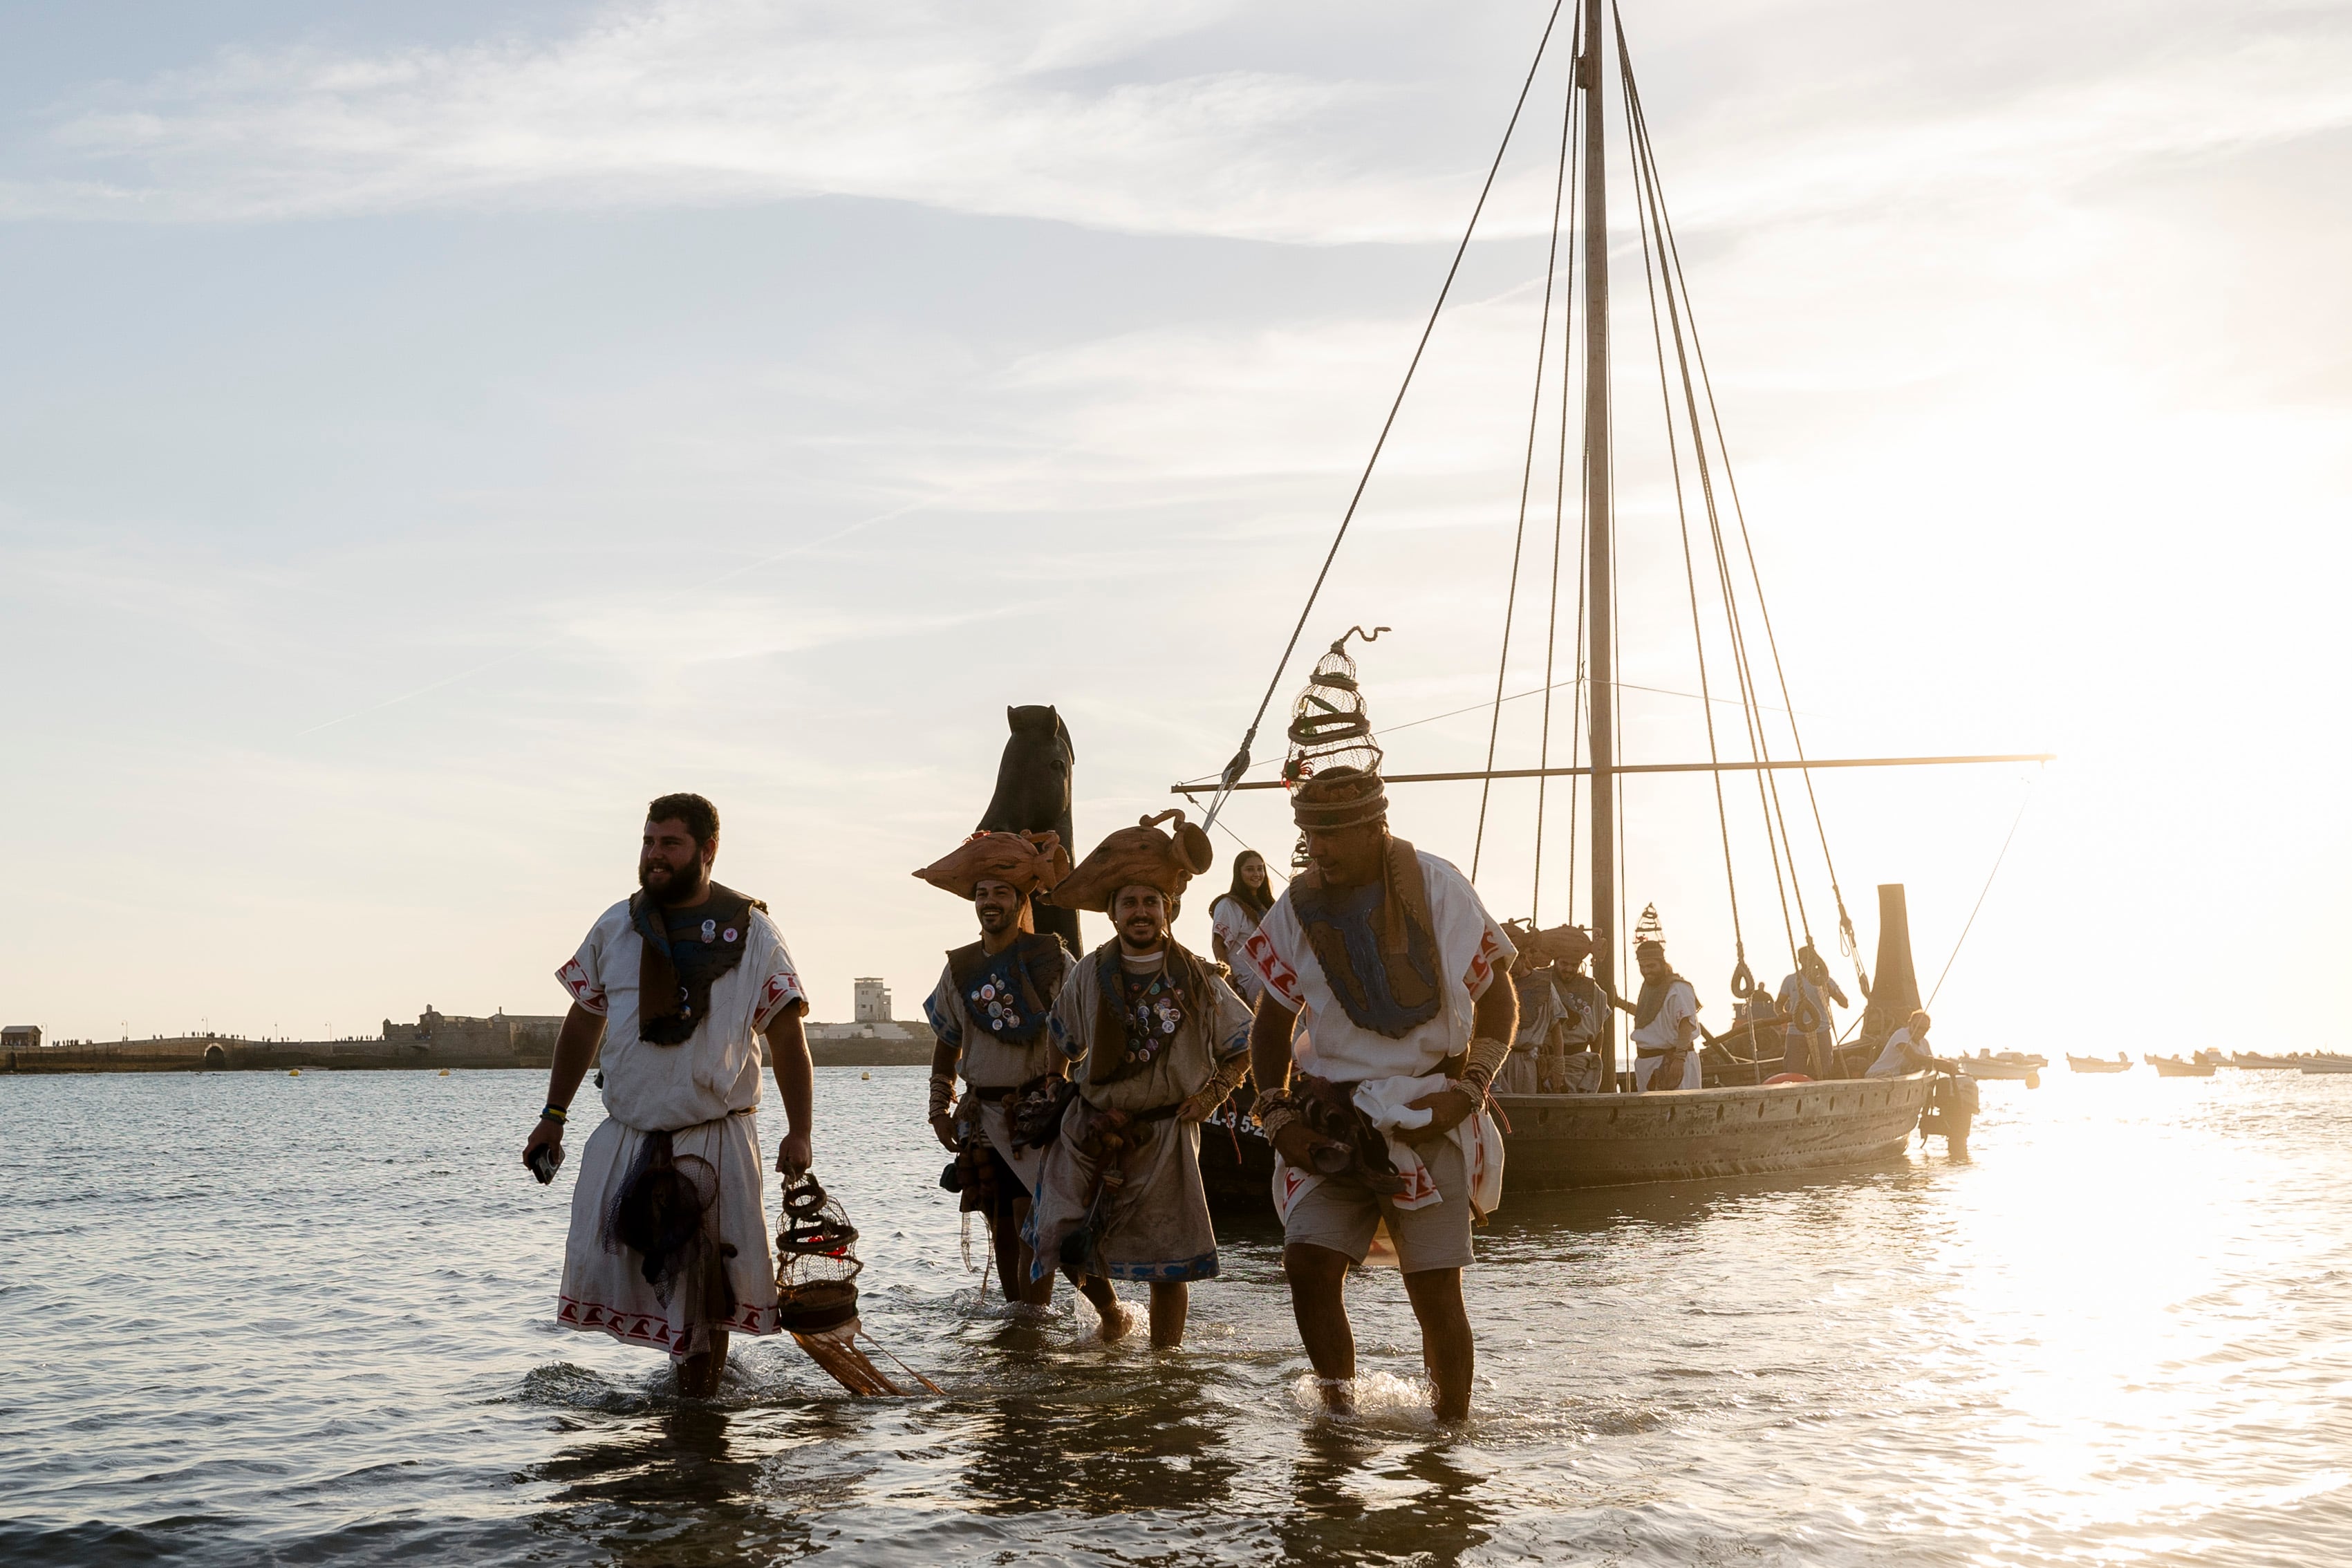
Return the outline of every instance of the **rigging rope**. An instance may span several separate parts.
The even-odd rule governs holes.
[[[1654,224],[1659,233],[1659,263],[1692,442],[1717,570],[1717,588],[1722,598],[1752,760],[1769,762],[1770,752],[1723,531],[1684,327],[1684,316],[1688,305],[1686,279],[1666,268],[1666,220],[1660,176],[1619,17],[1617,32],[1631,146],[1644,230],[1645,264],[1648,257],[1648,228]],[[1777,780],[1758,769],[1759,803],[1793,969],[1799,968],[1797,930],[1802,926],[1810,946],[1810,926]],[[1736,993],[1747,973],[1744,959],[1733,980]],[[1789,919],[1793,883],[1797,920]],[[1674,445],[1672,409],[1668,411],[1668,439]],[[1718,412],[1716,423],[1718,447],[1721,443]]]
[[[1850,913],[1844,902],[1811,771],[1803,766],[1805,752],[1757,562],[1727,445],[1722,430],[1720,406],[1714,393],[1676,238],[1661,203],[1662,251],[1670,261],[1686,309],[1691,314],[1692,345],[1732,506],[1783,705],[1789,718],[1792,742],[1836,906],[1842,952],[1852,961],[1860,990],[1867,1000],[1872,987]],[[1625,52],[1621,16],[1617,17],[1620,56],[1630,76],[1630,58]],[[1641,136],[1648,142],[1645,119]]]
[[[1566,462],[1570,404],[1567,395],[1572,353],[1567,318],[1572,308],[1575,278],[1576,197],[1580,192],[1580,169],[1573,160],[1570,164],[1570,264],[1563,317],[1559,434],[1555,479],[1554,527],[1539,748],[1539,767],[1549,770],[1553,681],[1556,666],[1560,557],[1564,522]],[[1529,917],[1531,929],[1538,923],[1549,774],[1538,773]],[[1564,109],[1564,132],[1581,151],[1581,126],[1574,112],[1576,104],[1575,73],[1571,71]],[[1573,905],[1573,786],[1571,783],[1571,912]]]
[[[1508,659],[1540,411],[1555,281],[1558,276],[1561,211],[1567,189],[1575,96],[1572,72],[1563,118],[1536,359],[1536,367],[1512,559],[1486,766],[1488,776],[1483,780],[1474,847],[1471,879],[1475,884],[1481,862]],[[1566,333],[1567,300],[1563,298],[1563,337]],[[1540,856],[1540,824],[1538,820],[1538,859]],[[1547,685],[1551,675],[1547,664]]]
[[[2030,781],[2028,788],[1990,873],[1959,937],[1940,973],[1925,1005],[1930,1008],[1969,932],[2010,847],[2032,796]]]
[[[1400,385],[1301,613],[1240,746],[1225,768],[1204,821],[1213,824],[1250,763],[1250,750],[1365,491],[1458,272],[1535,80],[1565,0],[1555,0],[1538,47],[1471,216]]]
[[[1671,395],[1664,354],[1664,336],[1658,314],[1656,282],[1652,270],[1650,202],[1637,163],[1636,182],[1638,224],[1662,403],[1686,578],[1687,593],[1697,661],[1710,764],[1719,763],[1704,640],[1691,548],[1678,442],[1675,438]],[[1743,999],[1753,991],[1754,980],[1747,963],[1721,772],[1710,772],[1717,806],[1736,952],[1733,991]],[[1632,120],[1629,92],[1627,119]]]

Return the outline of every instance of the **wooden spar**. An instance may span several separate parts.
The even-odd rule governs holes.
[[[1585,200],[1585,368],[1584,486],[1589,541],[1586,579],[1591,768],[1583,771],[1591,780],[1591,927],[1594,939],[1593,973],[1605,994],[1614,994],[1617,952],[1613,721],[1613,556],[1611,452],[1607,205],[1605,185],[1602,0],[1580,0],[1586,28],[1575,76],[1585,96],[1583,192]],[[1614,1017],[1602,1047],[1602,1089],[1613,1092],[1617,1082]]]
[[[1755,761],[1633,764],[1617,764],[1609,770],[1613,774],[1649,774],[1723,772],[1791,771],[1926,765],[1950,765],[2055,761],[2057,753],[2005,753],[2001,754]],[[1385,784],[1592,775],[1592,767],[1559,767],[1482,770],[1458,772],[1383,774]],[[1217,780],[1172,785],[1171,793],[1189,796],[1217,786]],[[1231,787],[1237,791],[1286,788],[1280,779],[1238,783]]]

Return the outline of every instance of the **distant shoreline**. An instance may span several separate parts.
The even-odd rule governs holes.
[[[229,1039],[201,1039],[190,1042],[129,1042],[118,1045],[61,1046],[7,1051],[0,1061],[0,1074],[28,1076],[65,1074],[321,1070],[460,1070],[548,1068],[549,1054],[528,1052],[458,1056],[425,1051],[387,1041],[263,1042]],[[813,1060],[819,1067],[875,1067],[928,1065],[933,1047],[929,1039],[821,1038],[810,1041]]]

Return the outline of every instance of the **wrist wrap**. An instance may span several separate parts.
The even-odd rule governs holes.
[[[1468,1061],[1461,1076],[1465,1083],[1475,1084],[1476,1093],[1482,1096],[1496,1073],[1510,1055],[1510,1043],[1479,1037],[1472,1041],[1468,1050]]]

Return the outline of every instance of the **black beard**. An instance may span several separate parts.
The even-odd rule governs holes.
[[[654,868],[641,861],[639,879],[641,889],[661,905],[673,908],[691,902],[703,893],[707,886],[707,877],[698,862],[688,872],[676,871],[666,866],[660,868],[669,875],[658,890],[650,879]],[[681,880],[691,878],[681,886]]]
[[[1154,932],[1145,942],[1139,944],[1130,934],[1128,927],[1122,924],[1119,929],[1119,937],[1122,946],[1128,951],[1139,953],[1154,951],[1165,944],[1165,931]]]

